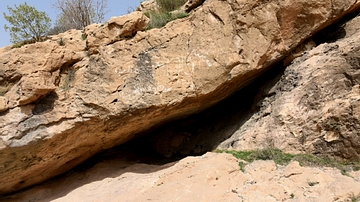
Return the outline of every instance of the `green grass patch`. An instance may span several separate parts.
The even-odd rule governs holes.
[[[323,166],[336,167],[337,162],[334,160],[328,158],[324,158],[318,157],[314,155],[308,154],[299,154],[295,156],[294,159],[295,160],[299,162],[301,166]]]
[[[245,167],[247,164],[245,162],[241,161],[240,160],[238,164],[239,166],[241,171],[244,172],[245,172]]]
[[[350,197],[351,202],[359,202],[360,200],[360,193],[356,195],[353,193],[352,193]]]
[[[150,22],[147,28],[148,29],[159,28],[164,27],[167,23],[176,19],[183,18],[189,16],[189,13],[183,12],[178,13],[174,13],[159,11],[149,11],[144,14],[149,18],[150,18]]]
[[[227,153],[231,154],[238,159],[240,159],[249,163],[250,163],[256,160],[273,160],[276,164],[283,165],[287,165],[291,161],[298,161],[301,166],[322,167],[334,167],[339,169],[343,175],[349,176],[348,171],[352,170],[356,171],[360,170],[360,161],[351,161],[353,162],[348,161],[344,162],[338,161],[334,159],[326,158],[319,157],[311,154],[296,154],[296,155],[283,152],[276,148],[265,148],[267,149],[255,150],[243,151],[221,150],[217,150],[214,152],[221,153]],[[243,171],[247,163],[241,162],[239,164],[240,169]]]
[[[266,149],[259,150],[243,151],[220,151],[218,152],[223,152],[231,154],[235,157],[239,159],[241,159],[248,162],[252,162],[256,160],[273,160],[277,164],[283,165],[287,164],[293,159],[294,155],[286,153],[283,153],[281,150],[273,148],[268,148]]]
[[[171,21],[171,14],[166,12],[153,11],[149,11],[144,14],[149,18],[150,18],[150,23],[148,25],[147,29],[160,28],[164,26],[169,22]]]

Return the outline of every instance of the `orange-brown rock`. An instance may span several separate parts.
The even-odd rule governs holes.
[[[201,5],[205,0],[190,0],[186,2],[181,8],[181,10],[188,12],[189,12],[195,8]]]
[[[4,46],[6,47],[1,47],[0,50],[0,54],[11,50],[12,46]]]
[[[94,24],[89,26],[85,28],[85,37],[87,37],[87,47],[90,55],[99,52],[98,48],[103,47],[115,42],[128,38],[132,38],[139,31],[145,30],[146,27],[149,22],[149,20],[142,12],[136,11],[124,16],[117,17],[113,17],[104,25]]]
[[[130,140],[139,132],[169,120],[199,111],[217,102],[245,85],[275,62],[280,60],[299,44],[313,34],[349,12],[359,8],[360,4],[357,0],[336,1],[332,0],[318,1],[299,0],[295,1],[279,1],[207,0],[188,17],[168,23],[164,28],[142,31],[148,21],[141,12],[115,18],[102,26],[92,25],[85,29],[87,40],[82,40],[84,32],[71,31],[60,38],[54,37],[48,41],[29,45],[0,54],[0,86],[12,86],[5,94],[2,103],[7,103],[0,115],[0,193],[8,193],[38,183],[68,170],[98,152]]]

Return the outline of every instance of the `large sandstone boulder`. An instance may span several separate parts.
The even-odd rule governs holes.
[[[92,25],[85,29],[85,33],[73,31],[58,40],[52,39],[45,42],[27,45],[19,49],[14,49],[0,54],[0,86],[12,87],[5,93],[0,106],[0,193],[12,192],[45,180],[68,170],[98,152],[130,140],[139,132],[173,119],[199,111],[223,99],[236,90],[242,87],[270,66],[285,56],[300,43],[313,34],[349,12],[359,8],[360,3],[354,0],[336,1],[332,0],[318,1],[299,0],[295,1],[277,1],[207,0],[187,18],[170,22],[166,27],[142,32],[148,19],[139,12],[117,18],[102,26]],[[102,36],[100,41],[96,39],[98,33]],[[80,44],[75,45],[74,40]]]

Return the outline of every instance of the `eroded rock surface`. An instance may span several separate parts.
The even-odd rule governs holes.
[[[195,8],[201,5],[205,0],[190,0],[186,2],[181,8],[183,10],[187,12],[189,12]]]
[[[130,140],[139,132],[166,121],[196,112],[216,103],[243,86],[274,63],[285,56],[300,43],[317,31],[349,12],[359,8],[360,4],[357,0],[336,1],[332,0],[320,1],[299,0],[294,2],[278,1],[207,0],[187,18],[171,22],[163,28],[144,32],[140,29],[146,26],[147,18],[139,12],[117,18],[103,25],[91,25],[84,31],[70,31],[60,37],[56,36],[45,42],[33,44],[1,53],[0,73],[0,86],[8,88],[0,102],[0,149],[0,193],[8,193],[38,183],[68,170],[98,152]],[[100,40],[95,39],[99,35]]]
[[[142,138],[136,141],[135,145],[148,148],[166,156],[187,155],[196,155],[216,149],[220,145],[220,149],[235,149],[239,150],[278,147],[291,153],[310,153],[340,159],[359,159],[359,142],[357,130],[352,130],[349,124],[357,127],[358,119],[358,112],[355,108],[358,94],[353,92],[353,87],[348,87],[350,80],[338,78],[342,75],[333,70],[340,65],[345,74],[353,75],[349,79],[353,78],[357,81],[357,71],[358,65],[357,61],[358,53],[351,51],[359,49],[359,43],[354,41],[358,36],[360,21],[359,16],[349,21],[352,16],[348,16],[347,20],[335,24],[322,31],[308,41],[296,48],[288,58],[280,62],[259,77],[250,84],[223,101],[204,111],[170,123],[147,134]],[[316,91],[317,99],[313,99],[314,103],[328,103],[335,103],[333,99],[341,100],[352,103],[354,110],[338,114],[343,106],[338,106],[336,110],[324,111],[320,106],[309,111],[307,107],[302,106],[302,110],[294,112],[295,108],[289,107],[283,108],[281,116],[269,110],[278,108],[293,102],[297,103],[297,100],[289,98],[285,103],[283,99],[277,100],[285,91],[295,97],[301,93],[314,94],[313,85],[322,86],[323,91]],[[337,41],[342,41],[342,47],[347,47],[343,50],[339,48],[337,52],[316,55],[322,61],[330,61],[326,63],[308,64],[305,59],[298,59],[295,66],[285,68],[282,63],[288,63],[289,59],[293,59],[305,55],[315,46],[314,41],[321,44],[328,46]],[[320,117],[334,117],[336,121],[332,120],[330,124],[325,125],[322,130],[315,130],[308,134],[307,140],[311,140],[305,144],[305,137],[283,136],[279,139],[278,134],[291,134],[293,130],[277,126],[283,123],[277,119],[284,119],[283,114],[298,117],[285,125],[302,130],[303,129],[295,124],[305,124],[309,128],[317,128]],[[305,77],[300,75],[322,68],[323,74],[310,74]],[[346,62],[331,62],[345,56],[352,61],[348,64],[349,59],[341,59]],[[339,138],[330,142],[333,133]],[[301,87],[301,91],[290,91],[292,89]],[[335,118],[346,114],[346,118]],[[328,52],[326,48],[317,50]],[[345,140],[340,135],[347,134]],[[346,54],[346,50],[352,50]],[[329,135],[324,136],[328,131]],[[308,104],[313,103],[308,100]]]
[[[262,147],[274,146],[286,151],[310,153],[355,160],[360,160],[360,56],[360,33],[358,27],[360,18],[358,17],[341,27],[345,33],[344,38],[331,43],[324,43],[309,51],[305,52],[303,56],[294,60],[278,81],[273,81],[261,90],[256,101],[254,108],[259,108],[257,112],[238,129],[232,137],[221,144],[219,148],[244,149],[250,149]]]

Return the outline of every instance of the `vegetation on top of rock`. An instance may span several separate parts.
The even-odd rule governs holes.
[[[25,45],[30,44],[36,43],[37,41],[33,39],[29,39],[31,40],[26,40],[15,43],[12,45],[12,48],[20,48]],[[43,40],[46,39],[46,37],[45,37],[41,39],[41,41],[45,41]]]
[[[159,6],[162,11],[167,12],[171,12],[171,11],[179,9],[179,8],[187,2],[187,0],[156,0],[156,2]]]
[[[49,34],[53,35],[54,34],[58,34],[66,31],[70,29],[79,29],[77,30],[83,29],[87,26],[93,23],[99,23],[103,22],[105,18],[105,14],[108,12],[107,7],[107,0],[57,0],[53,5],[56,9],[60,11],[60,13],[57,17],[54,28],[53,27]]]
[[[283,152],[276,148],[266,148],[264,149],[244,151],[222,150],[216,150],[217,153],[227,153],[231,154],[238,159],[240,159],[250,163],[256,160],[273,160],[277,164],[282,165],[286,165],[292,161],[298,161],[301,166],[328,167],[334,167],[339,169],[343,175],[347,175],[347,172],[350,170],[356,171],[360,170],[360,161],[349,161],[341,162],[334,159],[327,158],[323,158],[310,154],[291,154]],[[246,164],[243,162],[239,162],[240,169],[243,171]]]
[[[189,16],[189,13],[183,12],[175,13],[156,11],[149,11],[144,14],[149,18],[150,18],[150,22],[147,28],[147,29],[160,28],[166,25],[167,23],[176,19],[183,18]]]
[[[166,25],[167,23],[176,19],[183,18],[189,16],[189,13],[188,13],[184,11],[172,12],[178,9],[187,2],[185,1],[187,0],[156,0],[156,2],[159,6],[159,9],[155,11],[151,11],[145,12],[145,14],[149,19],[150,17],[150,22],[147,28],[148,29],[156,28],[160,28]]]
[[[350,197],[351,201],[352,202],[356,202],[360,201],[360,193],[356,195],[353,193],[352,193]]]
[[[10,7],[8,6],[9,15],[3,14],[4,18],[8,21],[10,25],[4,25],[4,29],[10,32],[11,42],[16,44],[19,43],[24,43],[24,41],[32,41],[36,42],[41,41],[48,32],[51,25],[51,20],[45,12],[40,12],[33,7],[28,5],[26,2],[17,6],[15,4],[15,8]]]

